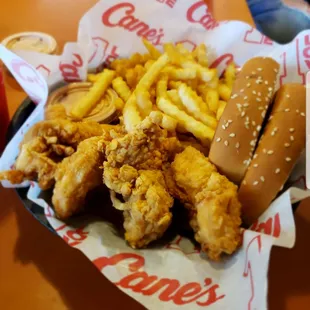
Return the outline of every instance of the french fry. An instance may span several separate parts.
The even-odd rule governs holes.
[[[181,54],[177,49],[172,43],[165,43],[164,46],[164,50],[166,54],[167,54],[169,58],[171,63],[174,64],[179,65],[185,61],[186,61],[186,59],[185,55]]]
[[[178,87],[183,83],[180,81],[169,81],[168,84],[169,88],[172,89],[178,89]]]
[[[206,67],[208,67],[208,63],[207,50],[205,44],[201,44],[197,46],[194,51],[193,54],[195,58],[201,66]]]
[[[219,94],[217,90],[210,88],[209,88],[206,93],[205,97],[204,98],[208,105],[210,111],[214,113],[216,113],[218,109],[219,103]]]
[[[142,88],[146,90],[148,90],[157,78],[161,71],[169,62],[169,58],[167,54],[163,54],[154,62],[137,84],[136,88]]]
[[[167,130],[171,132],[175,131],[178,124],[177,120],[172,117],[165,114],[164,113],[162,120],[161,127],[162,127]]]
[[[159,110],[156,104],[155,103],[152,107],[152,111],[159,111]]]
[[[129,68],[131,69],[128,69],[125,75],[126,81],[128,85],[131,89],[134,89],[137,83],[137,75],[134,68]]]
[[[224,73],[225,84],[226,83],[232,90],[232,86],[236,78],[236,67],[234,63],[232,61],[227,67]]]
[[[152,59],[148,60],[145,64],[144,67],[146,70],[150,70],[148,69],[152,66],[150,65],[154,65],[152,64],[156,61]]]
[[[176,105],[180,110],[184,110],[184,107],[178,93],[177,89],[173,89],[168,91],[167,92],[168,97],[172,102],[172,103]]]
[[[146,72],[146,69],[140,64],[139,64],[135,66],[134,70],[136,74],[136,81],[139,81],[143,76]]]
[[[204,83],[200,84],[197,87],[197,92],[202,98],[206,98],[204,97],[206,96],[209,89],[209,87]]]
[[[183,111],[178,109],[169,99],[161,97],[157,103],[158,108],[165,114],[170,116],[176,120],[183,127],[189,132],[193,134],[197,139],[201,140],[203,144],[208,144],[212,139],[214,135],[215,131],[209,127],[191,117]]]
[[[74,103],[71,111],[71,115],[76,118],[81,119],[87,115],[94,107],[98,102],[112,82],[112,81],[115,76],[115,71],[106,69],[101,73],[100,73],[97,81],[93,85],[87,93],[81,99]]]
[[[162,122],[162,119],[164,114],[160,111],[156,110],[158,111],[152,111],[149,116],[154,124],[156,124],[160,126]]]
[[[196,65],[197,69],[198,75],[202,81],[207,82],[211,82],[213,79],[217,74],[217,69],[211,69],[205,68],[199,65],[200,66]]]
[[[166,52],[169,57],[171,62],[174,64],[180,65],[183,69],[190,68],[193,70],[196,70],[198,76],[202,81],[206,82],[210,82],[217,74],[217,70],[215,69],[211,69],[204,67],[200,64],[188,58],[184,55],[179,52],[177,48],[174,47],[172,43],[165,43],[164,46],[165,54]]]
[[[141,54],[137,53],[135,53],[131,55],[129,59],[129,60],[131,63],[133,67],[141,63]]]
[[[146,48],[151,56],[152,58],[156,60],[157,59],[161,56],[161,54],[150,42],[145,39],[143,39],[143,43]]]
[[[178,43],[176,46],[178,52],[184,55],[184,57],[185,55],[187,59],[193,60],[194,58],[192,54],[193,53],[191,53],[186,49],[182,43]]]
[[[146,62],[152,59],[153,59],[151,55],[148,53],[144,53],[146,54],[141,54],[141,62],[140,64],[144,66]]]
[[[215,118],[209,114],[210,112],[207,107],[207,105],[194,91],[184,84],[183,84],[178,88],[178,93],[182,102],[182,103],[189,113],[193,115],[194,118],[200,121],[205,124],[205,125],[214,129],[216,128],[217,124],[217,122]]]
[[[177,126],[177,121],[173,118],[165,114],[160,111],[152,111],[149,116],[152,120],[152,122],[160,126],[168,131],[173,132],[174,132]]]
[[[156,97],[159,98],[161,96],[165,96],[166,92],[167,92],[168,82],[168,76],[166,74],[162,74],[159,80],[156,85]]]
[[[170,79],[177,80],[184,80],[195,79],[197,75],[197,74],[196,70],[189,68],[184,68],[186,69],[180,68],[176,68],[171,66],[167,66],[167,67],[163,69],[163,73],[164,72],[168,73]]]
[[[110,102],[112,102],[117,110],[121,111],[122,110],[124,106],[124,102],[117,94],[117,93],[110,88],[106,91],[107,95],[107,96]]]
[[[140,113],[143,117],[144,118],[150,114],[152,110],[152,103],[150,99],[150,95],[149,92],[140,88],[141,89],[137,89],[135,93],[136,97],[136,102],[138,107],[140,111]]]
[[[127,68],[126,69],[133,66],[131,64],[129,60],[130,59],[115,59],[115,60],[111,62],[110,67],[115,70],[117,71],[117,67],[121,67],[120,66]]]
[[[118,111],[122,111],[124,107],[125,103],[124,102],[119,96],[118,98],[116,98],[114,102],[115,106]]]
[[[123,79],[122,77],[116,77],[112,82],[112,86],[115,91],[122,99],[125,103],[128,100],[131,94],[131,93],[130,89],[126,83]]]
[[[151,59],[151,56],[148,54],[144,54],[136,53],[130,56],[129,60],[131,64],[133,68],[134,67],[138,65],[144,65],[147,61]]]
[[[212,80],[207,83],[207,86],[214,89],[217,89],[219,84],[219,79],[217,75],[213,77]]]
[[[123,109],[123,121],[127,132],[132,132],[134,129],[142,120],[139,113],[136,102],[136,98],[135,94],[132,94],[126,103]]]
[[[186,61],[181,64],[181,66],[184,68],[191,68],[196,70],[197,72],[198,77],[204,82],[210,82],[217,74],[217,69],[212,69],[206,68],[197,63],[196,63],[192,61]]]
[[[195,91],[196,91],[199,84],[199,81],[196,77],[195,79],[187,80],[185,83],[191,88]]]
[[[223,113],[227,103],[224,101],[220,100],[219,103],[219,105],[216,116],[216,117],[218,121],[221,117]]]
[[[110,67],[115,70],[117,75],[122,76],[124,79],[125,77],[125,75],[128,69],[133,67],[133,66],[129,60],[130,59],[116,59],[111,63]]]
[[[151,98],[155,98],[156,96],[156,88],[155,87],[151,87],[149,90],[150,96]]]
[[[95,83],[98,79],[100,74],[87,74],[87,81],[92,82],[90,83]]]
[[[227,101],[228,101],[231,95],[232,90],[225,84],[223,83],[219,83],[218,88],[219,95],[222,100]]]

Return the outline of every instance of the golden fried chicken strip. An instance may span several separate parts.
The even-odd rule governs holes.
[[[104,130],[102,126],[96,122],[90,121],[77,122],[73,122],[69,120],[63,119],[55,119],[51,120],[47,120],[36,123],[25,135],[24,139],[22,144],[30,140],[34,137],[44,137],[48,141],[50,141],[50,143],[59,144],[70,146],[76,148],[79,143],[84,140],[96,136],[100,136],[104,134]]]
[[[41,121],[34,125],[26,134],[20,146],[20,153],[15,164],[15,170],[0,172],[0,180],[8,180],[13,184],[17,184],[21,183],[25,180],[37,180],[41,189],[45,190],[53,186],[55,182],[54,177],[57,166],[64,158],[70,156],[75,152],[77,144],[86,139],[92,136],[99,136],[106,142],[111,141],[114,137],[118,137],[123,134],[121,126],[105,125],[100,125],[94,122],[85,122],[75,123],[68,120],[59,119],[51,121]]]
[[[72,155],[64,159],[58,166],[55,175],[56,182],[53,194],[52,200],[57,216],[61,219],[67,219],[83,207],[86,196],[89,191],[102,184],[102,171],[100,168],[104,158],[103,152],[101,151],[105,143],[104,138],[99,136],[90,138],[83,141],[79,144],[76,152]]]
[[[115,168],[111,166],[109,162],[104,162],[104,168],[103,181],[105,185],[109,188],[122,195],[124,199],[128,199],[132,193],[132,188],[134,183],[138,176],[138,171],[131,166],[125,164],[119,168]]]
[[[162,172],[157,170],[136,170],[129,166],[123,166],[124,170],[119,169],[119,176],[115,175],[115,169],[105,165],[104,175],[107,186],[111,189],[111,197],[114,207],[123,211],[124,218],[125,238],[131,247],[136,248],[140,248],[144,247],[153,241],[161,237],[170,225],[172,218],[171,212],[169,211],[173,204],[173,200],[167,191],[164,178]],[[121,179],[126,187],[129,182],[131,194],[125,198],[125,202],[121,203],[115,196],[115,192],[122,194]],[[115,184],[114,182],[118,177],[118,180]],[[111,174],[110,168],[114,171]],[[112,180],[109,177],[114,176]]]
[[[139,169],[149,170],[162,169],[162,165],[170,159],[174,157],[175,153],[181,150],[181,145],[176,137],[168,137],[168,133],[165,129],[161,129],[158,125],[154,124],[148,116],[140,123],[132,133],[129,133],[122,137],[113,140],[106,148],[106,157],[111,167],[118,168],[125,164],[132,166],[136,169],[141,170]]]
[[[19,170],[10,170],[6,171],[0,172],[0,181],[7,180],[12,184],[19,184],[23,182],[23,181],[27,179],[27,178],[23,172]]]
[[[124,227],[126,231],[125,238],[133,248],[140,248],[145,246],[152,241],[162,236],[170,224],[172,215],[169,210],[173,203],[173,199],[168,193],[162,171],[164,165],[173,159],[176,153],[182,150],[180,143],[176,137],[169,137],[166,130],[153,123],[151,119],[147,117],[136,127],[134,131],[123,136],[117,137],[106,147],[106,160],[104,163],[104,182],[108,188],[117,193],[122,195],[125,202],[123,204],[111,195],[115,208],[120,208],[119,205],[124,211]]]
[[[226,177],[219,174],[213,164],[201,153],[193,147],[187,147],[184,151],[176,156],[174,161],[171,165],[171,169],[176,185],[182,194],[181,196],[175,189],[174,194],[181,197],[175,197],[182,200],[190,210],[191,217],[190,224],[195,233],[195,239],[201,244],[202,248],[212,260],[219,260],[222,253],[232,254],[236,249],[240,242],[240,230],[241,220],[240,216],[241,205],[237,197],[237,186],[230,182]]]
[[[37,178],[40,188],[44,190],[49,188],[53,186],[54,182],[54,177],[57,165],[53,160],[49,158],[50,151],[43,137],[37,137],[22,145],[21,151],[16,161],[15,166],[15,170],[7,171],[0,173],[0,180],[9,180],[11,183],[16,184],[20,183],[26,179],[33,180]]]

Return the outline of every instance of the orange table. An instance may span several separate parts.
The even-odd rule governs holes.
[[[100,274],[90,262],[78,251],[68,246],[59,238],[51,233],[32,217],[25,209],[13,190],[4,189],[0,187],[0,309],[33,309],[59,310],[66,309],[92,309],[143,309],[140,305],[120,291]],[[310,233],[310,219],[309,202],[300,207],[296,215],[297,223],[297,244],[294,250],[274,249],[271,257],[269,298],[270,302],[270,309],[309,309],[310,299],[310,285],[308,281],[310,256],[308,237]],[[36,0],[19,1],[12,0],[2,3],[0,14],[0,39],[14,32],[34,30],[50,33],[55,36],[61,48],[65,42],[76,39],[78,21],[85,11],[97,1],[93,0],[76,1],[72,0],[56,0],[52,1]],[[254,24],[244,0],[213,0],[213,6],[214,14],[217,19],[235,19]],[[6,85],[9,108],[11,116],[26,95],[8,78]]]

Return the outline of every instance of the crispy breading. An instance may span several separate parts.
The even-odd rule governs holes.
[[[237,194],[237,187],[224,176],[220,175],[213,164],[201,153],[193,147],[187,147],[184,151],[176,156],[174,161],[171,165],[171,172],[176,185],[179,189],[179,192],[172,186],[174,190],[172,194],[184,202],[190,210],[191,217],[190,224],[195,233],[195,239],[201,244],[202,248],[212,260],[219,260],[222,253],[232,254],[236,249],[240,243],[241,207]]]
[[[36,137],[28,142],[23,144],[19,155],[16,161],[15,166],[15,170],[7,171],[0,173],[0,179],[3,180],[5,179],[10,181],[14,184],[20,183],[24,180],[28,179],[33,180],[37,178],[40,188],[44,190],[50,188],[54,185],[54,176],[56,169],[57,165],[50,157],[50,151],[48,145],[43,137]]]
[[[132,248],[140,248],[144,247],[153,241],[161,237],[170,225],[172,218],[170,210],[173,204],[173,200],[166,189],[165,181],[162,172],[158,170],[137,170],[131,167],[125,180],[123,174],[119,169],[118,182],[114,183],[109,181],[109,188],[120,194],[122,193],[121,180],[124,180],[123,184],[126,188],[129,184],[130,190],[130,195],[125,197],[125,202],[121,203],[115,196],[113,191],[111,193],[111,198],[114,206],[118,209],[123,210],[124,220],[125,238]],[[109,179],[109,168],[105,168],[105,179]]]
[[[54,143],[72,146],[72,147],[76,148],[79,143],[84,140],[94,136],[99,136],[104,134],[104,130],[100,124],[92,121],[74,122],[64,119],[55,119],[51,120],[47,120],[36,123],[25,135],[24,139],[22,143],[24,143],[30,140],[34,137],[54,138]]]
[[[23,182],[23,181],[27,179],[27,178],[23,172],[19,170],[10,170],[6,171],[0,172],[0,181],[4,180],[8,180],[11,184],[19,184]]]
[[[64,159],[58,166],[55,175],[55,179],[56,181],[54,190],[52,200],[57,216],[61,219],[65,219],[77,212],[84,206],[85,197],[89,191],[102,184],[102,170],[100,169],[104,156],[103,152],[101,150],[104,143],[104,138],[100,136],[98,137],[93,137],[85,140],[80,143],[75,153],[71,156]]]
[[[159,169],[161,170],[163,163],[167,162],[169,159],[174,157],[175,153],[181,150],[181,146],[176,137],[169,137],[168,133],[165,129],[161,129],[158,125],[154,124],[151,119],[148,117],[142,121],[132,133],[129,133],[122,137],[115,139],[107,146],[106,153],[107,160],[111,167],[120,167],[125,164],[130,165],[137,169]]]
[[[166,183],[162,171],[164,165],[173,159],[176,153],[182,150],[179,142],[176,137],[169,137],[167,130],[161,128],[152,122],[151,118],[147,117],[136,127],[134,131],[123,136],[112,140],[106,149],[106,160],[104,163],[104,182],[110,190],[122,195],[125,202],[123,204],[117,200],[112,191],[111,196],[115,207],[118,208],[121,204],[124,211],[124,227],[126,231],[125,236],[126,239],[132,247],[144,247],[150,242],[162,236],[170,224],[172,215],[169,210],[173,203],[173,198],[168,194]]]
[[[54,120],[38,122],[26,133],[23,140],[20,145],[20,153],[17,158],[15,165],[14,170],[1,172],[0,176],[0,180],[7,180],[14,184],[18,184],[25,180],[37,180],[39,184],[40,188],[44,190],[50,188],[54,185],[54,177],[57,166],[64,158],[72,155],[75,151],[78,144],[82,141],[93,136],[101,136],[106,140],[111,141],[113,136],[119,136],[122,129],[118,126],[113,126],[101,125],[95,122],[73,122],[63,119],[56,119]]]

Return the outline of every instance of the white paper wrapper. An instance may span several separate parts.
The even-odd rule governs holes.
[[[141,250],[134,250],[127,246],[122,237],[117,234],[111,224],[99,218],[80,217],[69,225],[57,220],[51,207],[40,196],[41,191],[36,184],[32,182],[27,197],[42,206],[49,223],[68,244],[81,250],[98,268],[102,273],[122,290],[140,302],[149,309],[198,309],[204,307],[212,309],[267,309],[267,274],[271,246],[276,245],[291,248],[295,241],[295,228],[291,203],[299,201],[310,195],[305,186],[305,156],[303,156],[291,176],[289,183],[292,187],[279,197],[252,227],[253,231],[249,230],[244,231],[242,247],[232,256],[220,263],[211,262],[186,238],[179,236],[165,246]],[[127,2],[111,0],[100,1],[84,15],[80,22],[77,43],[66,43],[63,55],[53,56],[30,52],[18,52],[28,63],[0,46],[0,57],[25,90],[39,105],[9,144],[4,152],[0,162],[0,170],[6,170],[11,168],[18,153],[18,145],[27,129],[36,122],[42,120],[44,104],[48,95],[48,89],[63,81],[69,82],[85,79],[87,72],[101,70],[103,62],[108,63],[118,57],[125,57],[135,52],[145,52],[140,37],[145,36],[160,48],[164,42],[182,42],[189,48],[193,48],[198,44],[203,42],[208,46],[210,63],[221,72],[229,61],[234,60],[240,67],[248,59],[257,55],[274,57],[281,65],[279,85],[290,82],[306,83],[306,71],[310,66],[310,31],[301,33],[294,41],[287,45],[279,45],[273,42],[247,24],[235,21],[218,23],[212,17],[203,1],[191,0],[153,0],[145,1],[131,0]]]

